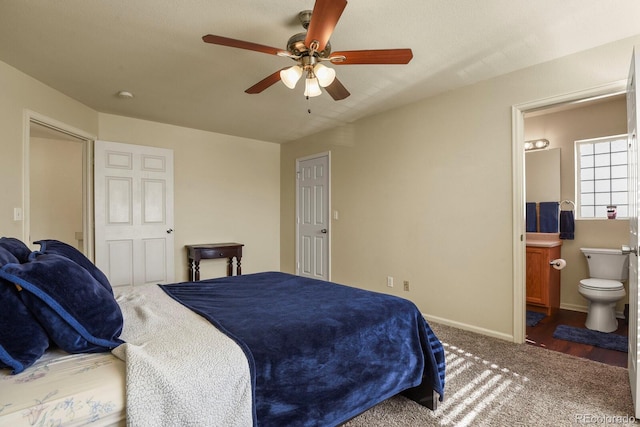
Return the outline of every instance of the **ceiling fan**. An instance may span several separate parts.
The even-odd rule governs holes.
[[[247,89],[245,93],[254,94],[260,93],[280,80],[292,90],[301,76],[305,73],[305,90],[304,94],[307,98],[321,95],[323,86],[334,100],[342,100],[349,96],[349,92],[335,76],[335,70],[320,63],[326,61],[336,65],[373,64],[407,64],[413,57],[411,49],[394,49],[360,50],[332,52],[329,40],[336,25],[347,4],[347,0],[316,0],[313,11],[307,10],[300,12],[298,16],[303,27],[307,31],[294,35],[289,39],[286,50],[245,41],[214,35],[203,35],[203,42],[254,51],[291,58],[295,61],[296,65],[279,70]]]

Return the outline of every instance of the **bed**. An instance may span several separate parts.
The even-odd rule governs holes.
[[[268,272],[167,285],[146,285],[123,289],[111,289],[103,274],[80,254],[60,241],[41,241],[41,251],[18,253],[15,260],[5,253],[22,247],[15,241],[0,238],[0,301],[4,307],[15,293],[28,309],[15,315],[45,316],[47,347],[30,351],[37,355],[32,362],[16,356],[6,332],[0,332],[0,382],[0,425],[222,425],[226,426],[339,425],[399,392],[432,409],[444,393],[444,350],[415,305],[406,299],[279,272]],[[63,335],[51,327],[66,329]],[[84,291],[89,281],[92,292]],[[0,313],[0,321],[10,324]]]

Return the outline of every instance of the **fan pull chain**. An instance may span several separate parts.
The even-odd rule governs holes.
[[[310,97],[308,96],[306,96],[307,104],[307,108],[308,114],[311,114],[310,101]]]

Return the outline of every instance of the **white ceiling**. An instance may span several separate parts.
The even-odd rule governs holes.
[[[338,77],[352,95],[336,102],[326,93],[307,102],[301,82],[293,91],[278,83],[254,96],[243,91],[280,68],[293,64],[289,58],[203,43],[203,34],[219,35],[284,49],[290,36],[303,30],[296,18],[299,11],[313,8],[314,0],[0,0],[0,60],[98,111],[279,143],[293,140],[452,89],[640,33],[640,0],[350,0],[331,38],[332,50],[411,48],[415,58],[407,65],[363,65],[335,66]],[[120,89],[134,93],[134,98],[126,101],[115,96]]]

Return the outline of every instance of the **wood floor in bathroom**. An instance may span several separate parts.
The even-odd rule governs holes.
[[[586,319],[586,313],[560,309],[553,317],[548,316],[543,319],[534,327],[526,326],[527,343],[531,345],[535,345],[556,351],[566,353],[571,355],[596,361],[619,367],[627,367],[627,353],[613,350],[608,350],[593,346],[570,342],[563,340],[559,340],[552,337],[557,325],[562,324],[579,327],[583,327]],[[624,319],[618,319],[618,329],[614,332],[621,335],[628,336],[628,326]]]

